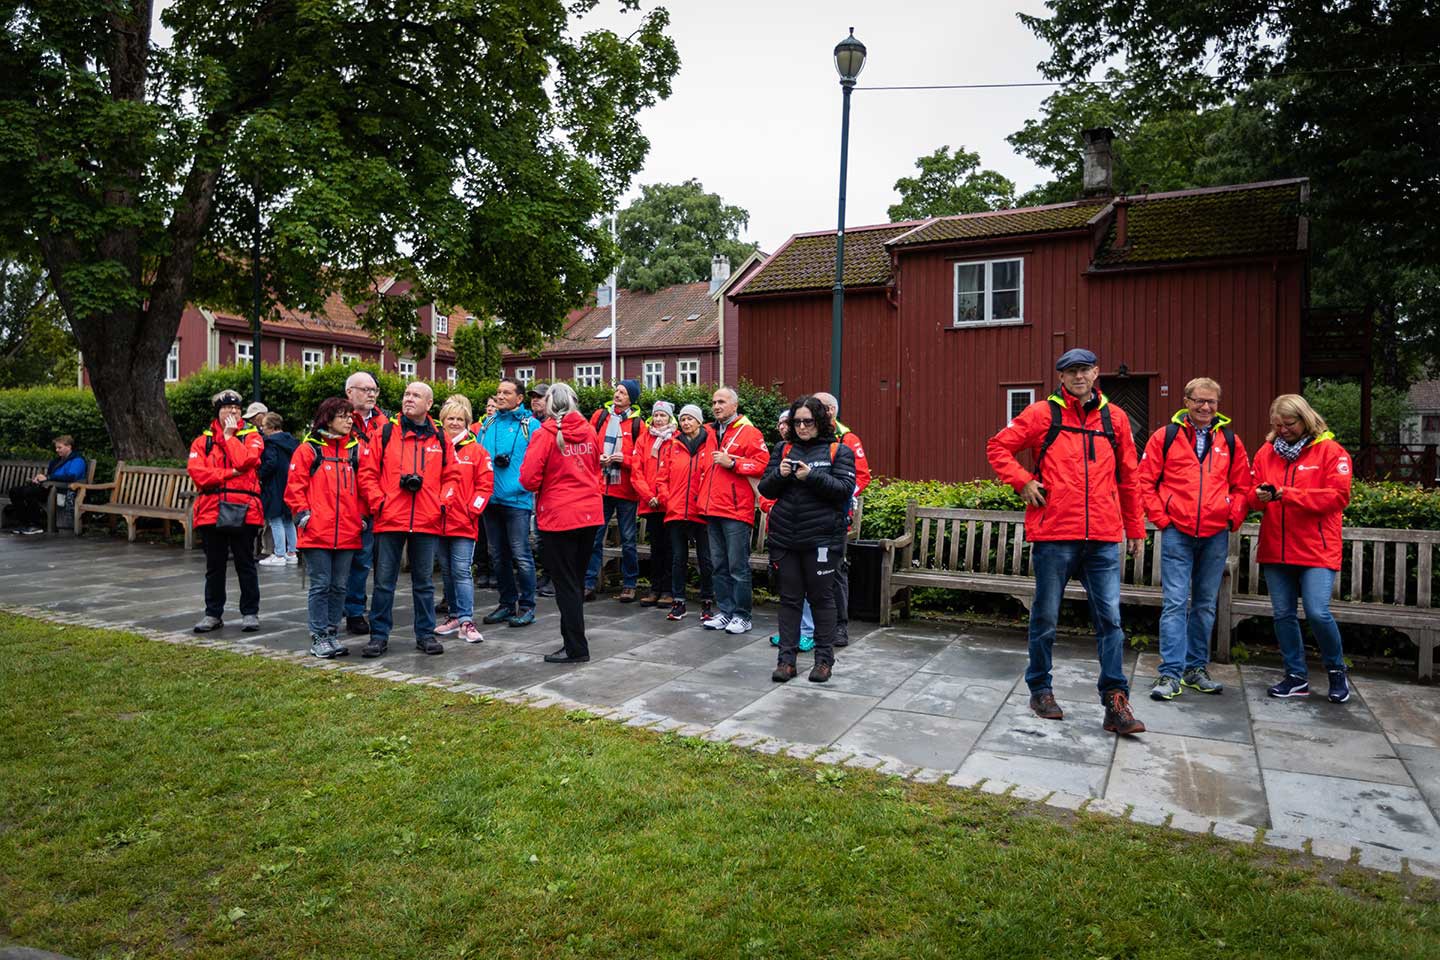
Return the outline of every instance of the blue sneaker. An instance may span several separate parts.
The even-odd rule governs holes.
[[[1350,698],[1350,691],[1346,670],[1328,670],[1329,686],[1328,699],[1334,703],[1344,703]]]
[[[1287,674],[1280,682],[1268,688],[1268,694],[1272,697],[1280,698],[1299,697],[1309,696],[1308,678]]]
[[[771,635],[769,639],[771,646],[778,648],[780,643],[780,638],[778,634],[774,635]]]
[[[815,642],[813,637],[801,635],[798,646],[801,652],[808,652],[814,649]]]
[[[508,622],[508,627],[524,627],[535,623],[535,612],[533,608],[527,609],[520,610],[518,614],[510,618]]]

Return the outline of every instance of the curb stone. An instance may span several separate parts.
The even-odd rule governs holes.
[[[1401,872],[1402,862],[1401,857],[1398,853],[1369,846],[1361,846],[1358,861],[1360,866],[1391,873],[1397,873]]]
[[[1003,795],[1007,793],[1017,785],[1004,780],[992,779],[988,779],[980,785],[980,791],[988,794],[997,795]]]
[[[850,752],[838,750],[828,750],[813,757],[814,762],[829,765],[838,764],[850,756]]]
[[[1045,801],[1048,806],[1071,811],[1078,811],[1090,798],[1086,796],[1060,791],[1056,791]]]
[[[1313,838],[1311,842],[1311,851],[1313,855],[1346,862],[1350,861],[1352,854],[1351,845],[1345,842],[1324,838]]]
[[[972,789],[980,785],[984,782],[985,778],[976,776],[968,773],[958,772],[945,781],[947,785],[961,789]]]
[[[1303,852],[1307,838],[1301,835],[1283,832],[1267,830],[1262,841],[1264,845],[1282,849]]]
[[[881,758],[863,754],[859,754],[845,761],[844,765],[850,767],[871,770],[878,768],[884,762]]]
[[[1085,812],[1112,817],[1118,819],[1124,819],[1129,811],[1129,804],[1109,798],[1095,798],[1085,808]]]
[[[1041,802],[1051,795],[1054,791],[1043,788],[1026,785],[1018,785],[1010,792],[1009,797],[1030,802]]]
[[[1207,818],[1201,817],[1186,811],[1176,811],[1172,816],[1169,828],[1196,834],[1206,834],[1210,831],[1211,821]]]
[[[1163,826],[1169,818],[1171,811],[1156,807],[1136,804],[1132,807],[1129,818],[1134,823],[1151,826]]]
[[[1258,829],[1253,826],[1225,821],[1216,821],[1214,825],[1214,835],[1223,839],[1249,845],[1254,845]],[[1398,870],[1398,860],[1395,868]]]

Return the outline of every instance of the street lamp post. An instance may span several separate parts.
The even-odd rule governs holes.
[[[834,52],[835,67],[839,75],[843,98],[838,201],[838,223],[836,239],[835,274],[832,298],[831,392],[837,399],[841,398],[844,289],[843,276],[844,236],[849,120],[851,94],[866,59],[866,48],[854,35],[853,26],[849,35],[836,45]]]

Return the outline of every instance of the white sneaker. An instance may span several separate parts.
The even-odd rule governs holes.
[[[708,620],[703,621],[702,625],[704,629],[713,630],[725,630],[730,621],[730,617],[722,613],[718,613]]]
[[[291,565],[297,565],[298,563],[299,557],[297,553],[292,553],[285,556],[285,563]]]
[[[284,555],[275,554],[258,561],[258,565],[263,566],[286,566],[286,560]]]
[[[750,619],[739,617],[734,617],[729,619],[725,627],[726,632],[730,634],[742,634],[751,630],[753,625]]]

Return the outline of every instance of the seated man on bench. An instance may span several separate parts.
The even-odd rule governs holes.
[[[44,533],[46,521],[45,509],[50,489],[43,485],[48,482],[70,483],[84,480],[87,469],[85,457],[74,450],[73,438],[68,435],[59,435],[53,441],[56,457],[50,461],[44,473],[36,473],[29,482],[11,488],[8,493],[11,502],[15,525],[21,534],[32,535]]]

